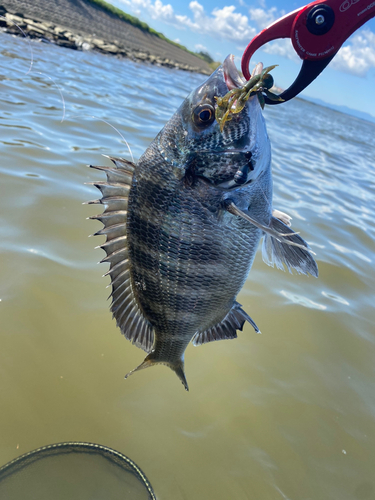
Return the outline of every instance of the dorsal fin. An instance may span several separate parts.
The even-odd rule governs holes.
[[[115,167],[89,166],[93,168],[104,171],[108,181],[92,183],[102,192],[102,198],[87,203],[92,204],[100,204],[105,205],[105,210],[100,214],[89,218],[99,220],[105,226],[94,235],[106,235],[106,241],[98,247],[105,249],[106,257],[100,262],[109,262],[110,266],[109,271],[104,275],[110,275],[111,279],[112,292],[110,296],[112,298],[111,309],[117,324],[126,338],[147,352],[151,352],[154,341],[154,333],[151,325],[144,317],[139,307],[133,292],[130,277],[126,229],[128,197],[135,165],[124,159],[108,157],[114,163]]]
[[[197,332],[194,336],[192,340],[193,345],[196,346],[213,341],[225,339],[230,339],[237,338],[237,330],[242,331],[245,321],[249,322],[257,333],[260,333],[259,329],[255,323],[245,311],[243,311],[239,303],[235,302],[233,306],[221,322],[211,327],[203,332]]]

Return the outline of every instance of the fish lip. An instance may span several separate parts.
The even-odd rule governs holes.
[[[234,63],[234,55],[230,54],[226,58],[223,63],[223,67],[224,79],[229,91],[235,88],[239,88],[243,86],[246,82],[245,78],[240,75]]]

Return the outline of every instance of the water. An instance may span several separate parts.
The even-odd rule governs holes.
[[[145,354],[121,337],[108,310],[106,265],[95,265],[105,254],[95,248],[101,238],[86,238],[101,227],[99,222],[85,220],[98,209],[81,203],[98,197],[98,191],[83,183],[104,178],[100,172],[87,169],[86,164],[109,164],[102,154],[130,156],[122,139],[104,120],[116,126],[130,144],[134,157],[138,158],[188,92],[205,77],[88,53],[76,52],[46,44],[32,43],[34,61],[31,73],[28,42],[1,33],[0,97],[1,156],[0,169],[0,298],[1,318],[0,341],[0,465],[29,450],[51,443],[76,440],[101,443],[128,455],[143,469],[161,500],[249,499],[254,500],[359,500],[375,498],[375,406],[374,263],[375,125],[299,100],[265,110],[272,145],[275,193],[274,206],[293,216],[293,227],[312,245],[320,269],[319,279],[290,275],[265,266],[259,252],[247,282],[238,299],[260,327],[263,335],[256,335],[248,324],[237,340],[187,348],[186,371],[191,392],[186,393],[177,379],[165,366],[142,371],[125,381],[124,374],[141,362]],[[56,83],[65,98],[65,119],[62,101]]]

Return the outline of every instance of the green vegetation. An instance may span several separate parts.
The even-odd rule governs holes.
[[[115,15],[121,19],[144,31],[154,35],[174,45],[179,47],[184,50],[190,52],[187,48],[165,37],[162,33],[158,32],[150,27],[145,23],[140,20],[134,16],[128,14],[110,4],[104,0],[87,0],[91,3],[95,4],[99,6],[105,10]],[[195,53],[191,52],[191,53],[196,55]]]
[[[216,69],[220,63],[213,61],[213,60],[208,53],[202,51],[197,53],[189,50],[184,46],[167,38],[160,32],[156,31],[136,17],[128,14],[110,4],[104,0],[87,0],[90,2],[99,6],[108,12],[115,15],[121,19],[142,30],[156,36],[165,41],[185,51],[202,59],[208,63],[212,70]]]
[[[87,0],[90,2],[99,6],[105,10],[115,15],[121,19],[144,31],[154,35],[165,41],[174,45],[194,55],[199,56],[197,53],[190,51],[184,46],[177,43],[165,37],[162,33],[158,32],[150,27],[145,23],[140,20],[134,16],[128,14],[110,4],[104,0]]]
[[[204,60],[209,64],[215,63],[214,62],[214,60],[212,58],[208,53],[204,51],[201,51],[197,53],[198,56]]]
[[[205,51],[201,51],[196,53],[197,56],[204,60],[208,63],[212,70],[214,70],[222,63],[213,60],[211,56],[206,52]]]

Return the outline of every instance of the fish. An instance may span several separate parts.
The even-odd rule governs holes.
[[[102,198],[88,203],[105,205],[104,212],[89,218],[102,222],[103,226],[95,235],[106,236],[106,241],[99,246],[107,253],[101,262],[108,263],[112,289],[110,309],[122,333],[128,340],[147,353],[143,362],[128,374],[159,364],[166,365],[175,372],[185,388],[189,390],[184,368],[184,353],[190,341],[196,346],[215,341],[236,338],[246,321],[259,333],[259,327],[236,300],[251,269],[261,238],[263,259],[268,266],[317,277],[318,269],[309,246],[291,227],[291,219],[287,214],[272,208],[271,148],[260,103],[256,95],[250,97],[240,111],[227,118],[223,128],[214,117],[218,103],[227,93],[244,85],[245,81],[236,68],[231,54],[206,81],[190,93],[136,163],[123,158],[109,157],[113,166],[90,166],[106,173],[106,180],[91,183],[100,190]]]

